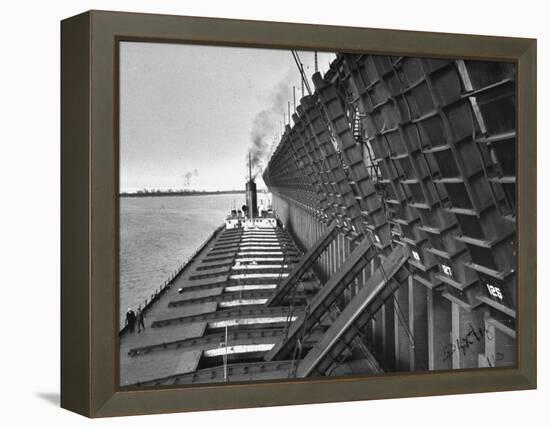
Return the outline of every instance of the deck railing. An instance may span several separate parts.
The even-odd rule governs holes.
[[[150,296],[148,296],[141,304],[142,310],[145,314],[154,302],[171,287],[173,280],[187,268],[189,264],[193,262],[197,256],[208,244],[214,237],[217,234],[226,226],[223,224],[214,230],[200,246],[183,262],[172,272],[169,275],[161,285],[154,289]],[[127,330],[126,324],[119,330],[119,337]]]

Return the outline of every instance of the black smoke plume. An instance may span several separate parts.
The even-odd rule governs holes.
[[[251,158],[251,167],[253,180],[259,173],[260,175],[267,164],[268,160],[275,136],[280,127],[283,118],[283,114],[287,112],[287,103],[292,97],[292,90],[289,84],[290,79],[286,78],[277,85],[273,94],[270,99],[269,107],[259,112],[253,119],[251,137],[251,144],[249,151]]]

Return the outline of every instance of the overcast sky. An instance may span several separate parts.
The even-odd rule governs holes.
[[[152,43],[122,42],[120,52],[120,191],[134,191],[145,188],[186,188],[202,190],[224,190],[244,188],[244,181],[247,174],[247,153],[252,141],[251,135],[254,119],[262,110],[269,109],[278,111],[272,122],[282,122],[287,100],[292,102],[292,85],[296,86],[297,103],[301,93],[299,73],[289,50],[276,50]],[[313,52],[300,52],[308,77],[314,72]],[[319,53],[319,66],[321,73],[325,71],[335,54]],[[274,123],[270,130],[267,124],[268,138],[273,141],[280,123]],[[264,185],[259,178],[259,187]]]

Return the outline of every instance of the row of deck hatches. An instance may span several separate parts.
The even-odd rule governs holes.
[[[305,275],[301,285],[293,295],[293,306],[285,299],[276,307],[265,305],[280,282],[286,278],[300,259],[301,253],[283,228],[246,229],[220,230],[197,256],[190,266],[174,279],[170,287],[157,303],[151,307],[146,315],[146,329],[140,333],[126,334],[121,338],[120,357],[120,386],[187,382],[219,381],[220,366],[226,357],[233,380],[240,380],[285,377],[279,372],[286,369],[285,363],[264,363],[262,358],[283,336],[290,323],[302,312],[306,297],[320,287],[312,274]],[[310,340],[318,340],[315,334]]]

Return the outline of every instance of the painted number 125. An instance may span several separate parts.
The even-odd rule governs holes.
[[[486,284],[488,291],[490,295],[497,298],[501,300],[503,299],[503,296],[501,292],[500,288],[493,286],[489,284]]]

